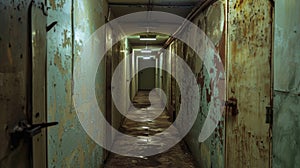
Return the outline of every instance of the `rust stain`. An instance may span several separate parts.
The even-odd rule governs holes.
[[[263,157],[258,158],[253,156],[261,156],[259,152],[262,152],[269,149],[269,145],[264,141],[257,146],[255,137],[267,137],[268,135],[263,130],[268,130],[268,127],[264,125],[259,127],[262,123],[263,114],[257,112],[259,111],[263,111],[268,102],[260,100],[268,99],[270,86],[266,79],[270,77],[270,72],[268,54],[272,46],[271,41],[265,39],[270,39],[271,35],[270,31],[271,27],[268,23],[272,16],[268,15],[265,11],[269,10],[268,1],[252,0],[246,1],[238,0],[234,0],[229,3],[230,12],[229,15],[229,33],[230,37],[229,44],[229,80],[229,93],[228,97],[237,97],[239,101],[240,114],[236,118],[230,117],[229,119],[226,128],[228,130],[226,135],[227,141],[228,162],[235,161],[234,165],[229,165],[235,167],[266,167],[267,159]],[[235,144],[229,143],[234,141],[236,140]],[[258,90],[260,94],[256,94]]]
[[[232,41],[231,46],[232,50],[231,48],[231,53],[233,56],[236,55],[237,51],[237,45],[236,41]]]
[[[66,0],[61,0],[56,3],[56,0],[49,0],[51,8],[53,9],[51,10],[56,10],[58,8],[62,9],[63,8],[65,3],[66,3]]]
[[[218,136],[219,139],[221,143],[222,145],[224,140],[223,139],[223,134],[224,122],[222,119],[218,124],[218,130],[217,128]]]
[[[238,0],[234,6],[234,10],[235,8],[238,12],[239,11],[243,10],[243,8],[246,2],[243,1],[245,0],[239,0],[239,2]]]
[[[54,64],[58,69],[61,73],[62,74],[66,74],[67,72],[67,70],[63,67],[61,57],[62,57],[60,53],[59,54],[59,50],[58,47],[54,56]]]
[[[51,8],[53,9],[51,10],[56,10],[56,5],[55,0],[49,0]]]
[[[9,48],[7,50],[7,56],[10,64],[12,65],[13,64],[13,60],[11,51],[11,47],[9,43]]]
[[[64,48],[68,46],[71,46],[71,39],[72,38],[68,37],[68,31],[66,28],[63,33],[62,32],[63,36],[64,36],[62,45]]]
[[[60,0],[57,4],[58,9],[59,8],[63,8],[63,7],[66,2],[66,0]]]

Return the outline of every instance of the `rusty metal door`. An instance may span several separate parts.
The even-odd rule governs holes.
[[[32,5],[31,10],[31,43],[32,65],[32,115],[31,119],[33,124],[47,123],[46,108],[46,56],[47,52],[46,51],[46,40],[47,36],[46,31],[46,25],[47,21],[45,12],[43,6],[45,4],[39,4],[35,5]],[[33,168],[43,167],[47,167],[47,140],[46,129],[42,129],[40,133],[32,137],[33,163]]]
[[[46,12],[45,4],[38,2],[31,2],[20,9],[18,4],[18,10],[24,11],[26,18],[21,26],[13,22],[7,21],[10,23],[10,29],[14,30],[15,35],[8,37],[9,41],[9,47],[6,54],[10,59],[7,61],[0,61],[0,80],[1,82],[0,105],[6,109],[5,114],[7,115],[1,117],[1,122],[5,123],[5,136],[1,133],[1,142],[0,163],[0,167],[46,167],[47,160],[46,153],[46,130],[42,129],[46,125],[41,123],[46,123]],[[13,10],[7,12],[11,14],[10,20],[17,13]],[[1,98],[6,98],[10,102],[3,102]],[[11,6],[7,4],[2,4],[10,9]],[[19,35],[20,30],[25,36]],[[22,23],[21,16],[18,21]],[[5,150],[5,155],[1,152]],[[22,52],[24,50],[31,52]],[[10,72],[10,67],[13,70]],[[7,23],[5,19],[4,24]],[[5,28],[4,30],[0,32],[5,32]]]
[[[228,3],[228,36],[227,69],[227,95],[228,99],[226,105],[226,167],[231,168],[247,167],[251,168],[256,167],[262,168],[271,167],[270,161],[271,159],[271,143],[270,124],[266,123],[266,107],[271,105],[271,77],[272,71],[271,67],[272,51],[272,12],[273,8],[270,0],[250,0],[246,1],[240,0],[230,0]]]

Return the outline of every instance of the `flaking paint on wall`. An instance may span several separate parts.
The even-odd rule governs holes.
[[[72,1],[58,0],[51,0],[48,20],[48,24],[57,21],[58,23],[52,30],[48,32],[48,86],[48,121],[58,121],[59,125],[48,131],[48,167],[100,167],[103,162],[103,149],[90,139],[81,126],[76,115],[72,102],[72,76],[73,60],[84,59],[79,57],[80,51],[85,39],[89,37],[94,31],[104,23],[104,15],[102,12],[102,1],[82,1],[76,0]],[[96,81],[100,82],[96,92],[99,93],[105,93],[105,64],[101,63]],[[100,106],[105,108],[105,99],[99,99]],[[71,13],[73,7],[75,12]]]
[[[224,167],[224,141],[225,137],[224,128],[224,118],[222,118],[218,126],[214,132],[205,142],[201,143],[198,142],[198,137],[208,113],[211,91],[210,84],[210,78],[208,73],[202,61],[198,58],[193,50],[178,40],[175,40],[169,47],[176,53],[183,58],[191,68],[195,75],[199,84],[200,96],[199,112],[195,123],[185,139],[189,148],[193,154],[200,167]],[[199,14],[192,22],[202,29],[215,45],[224,63],[224,51],[225,45],[223,41],[224,39],[225,11],[225,5],[224,1],[217,1],[212,5]],[[180,106],[179,107],[180,98],[179,89],[177,85],[173,85],[172,91],[176,91],[176,101],[177,103],[176,110],[178,113]],[[181,68],[176,66],[176,75],[182,75]],[[197,39],[191,36],[192,37],[187,38],[192,42],[196,42]]]
[[[196,63],[194,67],[195,74],[198,74],[198,79],[201,97],[200,112],[198,115],[195,126],[192,129],[191,133],[186,137],[193,139],[192,143],[193,142],[197,142],[190,146],[195,149],[194,153],[199,163],[200,159],[200,165],[206,167],[224,167],[224,138],[225,140],[224,131],[224,118],[222,118],[214,132],[205,142],[201,143],[196,141],[199,135],[199,131],[200,131],[203,125],[206,118],[210,103],[211,97],[210,78],[208,73],[208,69],[206,69],[201,60],[197,61],[190,61]],[[217,1],[200,14],[193,22],[200,27],[205,27],[204,32],[208,36],[215,46],[219,50],[219,54],[223,59],[225,53],[220,49],[225,47],[221,40],[224,35],[225,15],[225,1]],[[222,61],[224,62],[224,58]]]
[[[54,10],[56,10],[58,8],[59,9],[63,9],[64,5],[66,2],[66,0],[49,0],[51,8]]]

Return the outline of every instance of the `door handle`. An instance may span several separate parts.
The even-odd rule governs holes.
[[[18,122],[18,124],[13,127],[9,134],[10,136],[10,145],[12,149],[14,149],[18,146],[21,139],[31,138],[36,135],[40,133],[42,128],[45,128],[56,125],[59,123],[57,122],[44,123],[36,124],[27,124],[29,123],[25,120],[21,120],[23,121]]]

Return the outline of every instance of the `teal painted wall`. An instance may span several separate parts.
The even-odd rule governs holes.
[[[103,149],[92,141],[82,128],[78,120],[72,101],[72,71],[74,63],[78,57],[85,40],[98,28],[105,23],[104,18],[107,12],[106,1],[97,1],[99,0],[86,1],[74,0],[72,1],[50,0],[48,4],[50,5],[48,20],[48,24],[57,21],[57,25],[52,30],[48,32],[48,49],[47,72],[48,114],[48,121],[58,121],[59,125],[48,130],[48,166],[51,167],[100,167],[103,162]],[[98,102],[101,107],[105,109],[105,97],[99,94],[105,95],[105,60],[100,65],[96,80],[96,91],[99,96]]]
[[[274,45],[274,101],[273,136],[273,167],[276,168],[286,167],[293,168],[300,167],[300,112],[300,33],[300,21],[299,23],[300,13],[299,9],[300,5],[300,1],[296,0],[280,1],[282,0],[275,0],[275,22]]]

